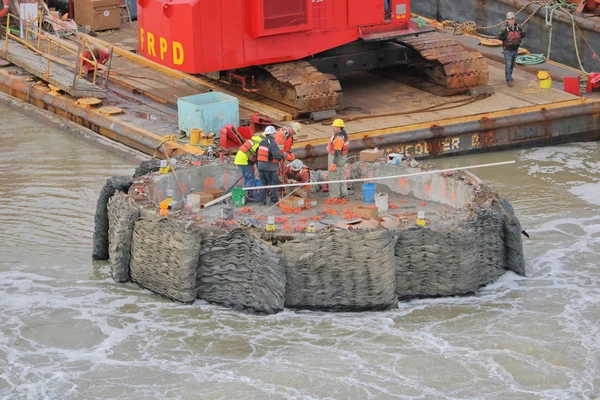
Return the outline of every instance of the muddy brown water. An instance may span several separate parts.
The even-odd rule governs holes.
[[[524,278],[508,273],[475,296],[419,300],[403,303],[394,311],[371,313],[330,313],[285,311],[271,317],[248,315],[207,304],[179,305],[130,284],[114,284],[106,262],[91,262],[93,215],[99,190],[108,176],[132,173],[137,161],[118,152],[83,139],[33,115],[0,104],[0,397],[11,399],[157,398],[327,399],[594,399],[600,398],[600,213],[600,144],[585,143],[437,160],[438,166],[450,167],[516,159],[516,165],[476,170],[476,174],[511,201],[531,237],[524,242],[529,277]]]

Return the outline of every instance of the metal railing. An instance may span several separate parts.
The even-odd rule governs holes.
[[[79,79],[83,79],[83,62],[89,63],[93,72],[91,83],[97,86],[97,81],[99,76],[103,78],[103,86],[98,87],[103,90],[107,90],[108,86],[113,49],[108,49],[109,56],[107,66],[99,63],[94,53],[94,49],[86,37],[78,37],[79,43],[69,41],[56,37],[42,29],[44,18],[40,11],[37,17],[31,21],[25,21],[12,14],[7,14],[6,23],[4,30],[5,41],[4,46],[4,52],[9,54],[9,39],[27,48],[45,59],[46,63],[43,79],[47,81],[51,74],[51,67],[53,62],[73,70],[73,88],[77,89]],[[11,19],[20,21],[24,38],[12,33],[10,29]],[[75,61],[60,56],[61,52],[75,56]],[[47,44],[47,48],[43,48],[42,43]],[[51,53],[55,51],[56,55]]]

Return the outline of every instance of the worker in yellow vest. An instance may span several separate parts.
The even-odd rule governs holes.
[[[264,135],[255,135],[250,139],[245,141],[239,149],[236,155],[234,162],[241,170],[244,180],[244,187],[254,187],[256,183],[256,177],[254,169],[254,165],[257,159],[257,153],[260,142],[264,139]],[[254,191],[247,191],[247,196],[249,201],[254,201]]]
[[[349,146],[349,140],[346,131],[344,130],[345,125],[342,119],[335,119],[332,125],[333,129],[333,133],[326,148],[328,153],[328,168],[329,166],[328,180],[343,180],[345,177],[345,168]],[[342,182],[340,183],[336,183],[328,184],[329,188],[329,194],[331,198],[346,198],[348,195],[347,182]]]

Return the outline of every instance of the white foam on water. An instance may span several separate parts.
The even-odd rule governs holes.
[[[600,218],[586,211],[546,208],[540,213],[538,203],[553,204],[565,197],[563,193],[531,192],[522,203],[520,179],[507,179],[501,174],[488,185],[514,191],[505,194],[517,200],[515,209],[531,236],[525,243],[528,278],[508,273],[473,296],[417,300],[400,303],[397,309],[374,313],[332,313],[285,310],[277,315],[259,316],[240,313],[200,301],[190,305],[175,304],[133,284],[114,284],[107,263],[79,262],[90,258],[93,211],[99,191],[108,174],[104,153],[76,145],[84,165],[93,172],[77,175],[83,186],[81,199],[76,200],[62,172],[54,179],[53,186],[68,185],[53,193],[67,196],[72,218],[66,212],[62,226],[52,218],[38,237],[32,237],[40,218],[48,216],[47,203],[40,202],[29,210],[30,216],[12,224],[20,237],[0,236],[16,244],[28,238],[21,251],[0,252],[0,397],[10,399],[105,398],[118,399],[144,398],[342,399],[600,399],[598,386],[600,275]],[[520,152],[519,168],[539,168],[536,172],[550,178],[567,172],[577,176],[567,186],[589,184],[597,170],[598,143],[586,143]],[[38,183],[36,194],[47,192],[43,182]],[[57,150],[70,147],[57,142]]]
[[[579,197],[583,200],[591,204],[600,205],[600,181],[592,183],[584,183],[570,188],[569,192]]]

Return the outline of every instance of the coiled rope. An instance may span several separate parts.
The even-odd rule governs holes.
[[[524,54],[526,55],[521,55],[516,57],[516,63],[524,65],[532,65],[539,64],[545,62],[546,59],[543,54]]]

